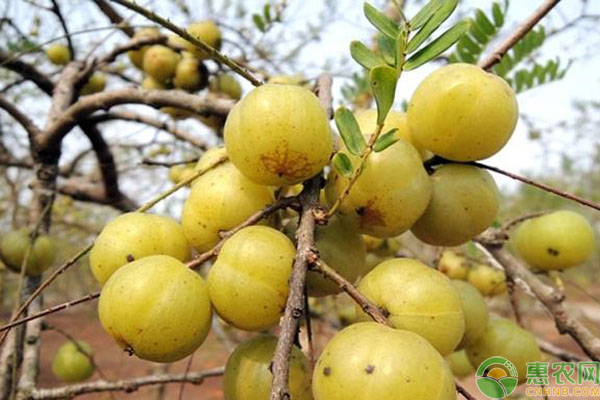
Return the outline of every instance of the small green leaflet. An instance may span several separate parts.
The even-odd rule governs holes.
[[[378,35],[378,45],[381,52],[383,58],[388,65],[395,65],[395,41],[391,39],[385,35]]]
[[[395,135],[398,130],[399,129],[395,128],[380,136],[375,143],[374,147],[374,151],[376,152],[380,152],[384,150],[398,141],[398,140],[395,136]]]
[[[360,130],[359,126],[352,112],[345,107],[341,107],[336,110],[334,116],[335,122],[346,147],[352,155],[361,155],[366,148],[366,143],[363,135]]]
[[[259,14],[253,14],[252,19],[253,17],[253,21],[259,30],[264,33],[266,29],[265,26],[264,22],[262,18]]]
[[[380,66],[372,69],[369,75],[369,81],[376,101],[378,113],[377,120],[378,125],[382,124],[393,104],[394,100],[398,75],[396,69],[386,66]]]
[[[494,2],[492,6],[492,12],[495,26],[498,28],[502,27],[504,23],[504,13],[499,3],[495,2]]]
[[[445,0],[431,16],[419,31],[409,42],[407,47],[407,51],[409,54],[417,50],[419,46],[426,41],[452,13],[456,8],[459,0]]]
[[[342,153],[336,153],[333,158],[333,166],[336,172],[341,175],[345,177],[350,177],[353,172],[353,167],[352,163],[350,159],[346,154]]]
[[[431,17],[438,9],[442,4],[442,0],[431,0],[426,4],[425,4],[417,14],[410,20],[409,24],[411,29],[415,30],[421,28]]]
[[[358,63],[366,69],[370,69],[378,66],[387,64],[383,58],[376,54],[365,45],[359,41],[352,41],[350,46],[350,50],[352,58]]]
[[[391,19],[383,14],[374,7],[367,3],[364,3],[363,11],[366,17],[377,30],[393,39],[397,38],[398,32],[398,27],[396,23]]]
[[[433,41],[413,55],[404,65],[404,70],[411,70],[420,66],[441,54],[459,40],[465,32],[469,29],[471,22],[467,20],[457,23]]]

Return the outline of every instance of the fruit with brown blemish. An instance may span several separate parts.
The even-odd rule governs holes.
[[[210,270],[207,280],[212,304],[220,316],[229,323],[241,329],[255,331],[269,328],[277,323],[284,310],[289,291],[289,282],[296,250],[290,239],[284,234],[272,228],[261,226],[250,226],[242,229],[230,237],[223,246],[216,261]]]
[[[487,306],[485,300],[477,289],[469,283],[462,281],[452,280],[451,283],[457,290],[459,294],[465,319],[465,329],[462,339],[457,348],[463,348],[464,346],[477,340],[483,335],[486,328],[489,316]]]
[[[445,358],[452,371],[453,375],[457,378],[463,378],[472,375],[475,371],[473,366],[468,358],[465,350],[460,350],[454,352],[447,356]]]
[[[129,50],[128,55],[130,60],[135,67],[141,70],[143,67],[144,54],[150,46],[146,45],[136,50]],[[153,27],[147,28],[142,28],[136,31],[132,39],[157,39],[161,37],[160,33],[158,29]]]
[[[191,354],[203,343],[211,327],[211,306],[206,284],[202,278],[180,261],[172,257],[164,255],[154,255],[139,259],[120,268],[109,278],[102,290],[99,301],[99,318],[106,332],[125,350],[145,360],[168,363],[182,359]]]
[[[456,398],[452,372],[443,358],[428,342],[416,333],[404,330],[393,329],[373,322],[363,322],[352,325],[337,333],[326,346],[318,360],[314,370],[312,387],[315,400],[412,400],[417,399],[440,400],[450,400]]]
[[[532,334],[511,321],[503,318],[492,319],[488,324],[484,333],[480,339],[466,346],[466,353],[472,365],[477,366],[490,357],[495,356],[503,357],[511,361],[515,366],[518,372],[519,383],[524,383],[527,379],[527,363],[531,363],[541,361],[541,354],[536,339]]]
[[[486,171],[472,166],[453,164],[438,167],[430,177],[432,184],[432,196],[427,208],[411,229],[414,235],[422,241],[436,246],[457,246],[466,242],[482,232],[491,225],[496,217],[499,206],[499,193],[493,177]]]
[[[289,85],[267,84],[254,89],[233,107],[228,115],[224,129],[225,145],[231,161],[244,175],[260,184],[279,186],[286,186],[299,183],[319,173],[328,162],[333,150],[333,141],[327,117],[324,109],[315,95],[305,88]]]
[[[467,276],[467,281],[476,288],[484,295],[488,296],[492,296],[504,293],[507,289],[506,282],[506,277],[504,271],[496,269],[486,264],[474,264],[469,272]]]
[[[378,265],[363,278],[357,289],[376,305],[389,313],[388,319],[394,328],[412,331],[427,339],[442,355],[448,354],[454,350],[462,339],[464,333],[465,321],[460,295],[449,279],[438,271],[416,260],[405,258],[396,258],[384,262]],[[357,305],[357,311],[365,320],[369,318]]]
[[[220,232],[227,231],[239,225],[252,215],[274,201],[274,192],[272,188],[255,183],[239,172],[231,162],[226,162],[207,172],[194,181],[191,192],[185,202],[181,221],[186,236],[194,247],[201,252],[211,249],[220,239]],[[212,156],[208,152],[203,158]],[[200,161],[205,165],[205,161]]]
[[[11,270],[20,273],[21,269],[26,257],[27,257],[27,263],[25,267],[25,274],[28,276],[39,276],[47,269],[51,267],[55,259],[56,253],[56,247],[51,238],[46,235],[39,234],[31,245],[31,229],[27,228],[22,228],[3,235],[0,239],[0,257],[7,267]]]
[[[271,335],[260,335],[237,346],[228,359],[225,367],[224,380],[224,400],[244,400],[267,399],[270,393],[272,378],[270,367],[277,343],[277,338]],[[307,357],[294,345],[291,353],[288,385],[291,398],[295,400],[312,400],[310,372]]]
[[[440,259],[438,263],[438,270],[443,273],[451,279],[466,280],[469,270],[471,263],[464,257],[451,250],[444,250]]]
[[[80,382],[85,380],[92,376],[95,370],[94,364],[91,359],[92,353],[92,349],[90,345],[83,341],[69,341],[60,346],[53,359],[51,368],[54,375],[63,382],[72,383]]]
[[[45,53],[48,59],[52,64],[57,65],[65,65],[70,62],[72,57],[69,49],[67,46],[59,44],[55,44],[46,48]]]
[[[360,176],[352,187],[348,196],[344,199],[339,208],[339,213],[351,225],[363,233],[378,237],[390,237],[397,236],[410,228],[424,212],[431,197],[431,183],[422,163],[422,159],[414,147],[403,138],[384,151],[372,153],[366,161],[366,165]],[[340,175],[332,170],[325,188],[326,195],[329,205],[333,205],[346,189],[350,179]],[[346,150],[342,150],[353,162],[356,167],[360,161],[359,157],[349,154]]]
[[[454,161],[471,161],[487,158],[501,150],[512,135],[518,119],[518,108],[515,93],[505,80],[474,65],[457,63],[442,67],[431,74],[422,82],[413,95],[409,104],[407,115],[412,139],[421,146],[435,154]]]
[[[594,250],[594,232],[589,222],[581,215],[572,211],[564,210],[551,213],[524,221],[518,228],[512,240],[514,246],[521,258],[533,268],[545,271],[570,268],[581,264],[590,258]]]
[[[174,76],[181,56],[168,47],[161,45],[154,45],[145,50],[143,61],[143,71],[157,81],[164,84]]]
[[[190,256],[190,246],[181,226],[169,217],[155,215],[136,212],[121,215],[106,225],[96,240],[90,254],[90,264],[93,275],[103,285],[113,273],[127,263],[152,255],[167,255],[186,262]]]

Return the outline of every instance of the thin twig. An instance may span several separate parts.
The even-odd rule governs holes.
[[[72,41],[71,35],[57,0],[52,0],[52,6],[51,10],[57,17],[63,29],[68,44],[69,52],[70,50],[71,59],[75,59],[76,54],[75,52],[75,48]]]

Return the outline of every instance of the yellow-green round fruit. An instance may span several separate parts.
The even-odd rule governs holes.
[[[219,74],[212,78],[209,85],[209,89],[211,92],[220,93],[224,94],[233,99],[238,100],[242,97],[242,88],[239,82],[235,78],[234,76],[226,74]]]
[[[479,339],[483,334],[486,328],[489,317],[486,302],[480,293],[475,287],[468,283],[463,281],[452,280],[451,283],[458,291],[461,301],[465,322],[465,328],[463,337],[457,348],[462,348],[469,343]]]
[[[327,225],[317,227],[315,234],[315,244],[320,256],[321,261],[338,272],[342,276],[351,283],[355,283],[359,277],[363,276],[371,269],[366,266],[366,250],[365,245],[360,234],[345,224],[335,215],[329,221]],[[341,293],[342,289],[338,285],[317,272],[308,271],[306,285],[309,296],[320,297]],[[297,227],[296,221],[286,229],[288,234],[293,237]]]
[[[104,74],[99,72],[97,72],[92,74],[92,75],[81,89],[79,93],[81,95],[88,95],[101,92],[105,89],[106,83],[106,78]]]
[[[476,288],[484,295],[491,296],[497,295],[505,292],[507,288],[506,285],[506,277],[504,272],[485,264],[475,264],[469,271],[467,277],[467,281]]]
[[[45,53],[51,63],[55,65],[65,65],[71,61],[71,53],[68,47],[59,44],[55,44],[46,48]]]
[[[144,55],[146,51],[150,46],[141,46],[143,47],[137,50],[132,50],[128,52],[129,59],[135,67],[139,69],[143,69],[143,63]],[[143,28],[135,32],[133,39],[152,39],[154,38],[158,39],[160,37],[160,33],[158,29],[153,27],[148,28]]]
[[[300,85],[307,80],[302,74],[298,74],[296,75],[276,75],[270,76],[267,82],[271,84],[297,85]]]
[[[414,400],[418,399],[437,400],[452,400],[456,398],[452,373],[441,355],[422,337],[410,331],[393,329],[373,322],[363,322],[354,324],[340,331],[327,345],[319,358],[313,373],[313,393],[315,400]]]
[[[391,259],[393,259],[393,257],[389,256],[383,256],[370,252],[366,254],[366,265],[369,270],[373,269],[376,266],[384,261]]]
[[[55,376],[63,382],[72,383],[84,381],[93,375],[95,368],[90,358],[92,354],[92,348],[86,343],[82,341],[77,341],[77,345],[74,341],[68,341],[59,348],[52,361],[52,371]]]
[[[594,232],[589,222],[582,216],[572,211],[562,210],[524,221],[519,227],[513,239],[515,247],[519,254],[531,267],[542,270],[553,270],[570,268],[582,264],[592,255],[594,248]]]
[[[145,76],[143,80],[142,81],[141,86],[143,89],[152,90],[163,90],[167,88],[165,84],[162,83],[157,81],[153,78],[150,76]]]
[[[261,226],[252,226],[240,230],[226,241],[208,275],[208,284],[212,304],[220,316],[229,323],[241,329],[253,331],[269,328],[277,323],[284,309],[289,291],[289,280],[296,251],[294,245],[286,235],[272,228]]]
[[[93,274],[102,285],[123,265],[150,255],[167,255],[186,262],[190,256],[190,246],[186,238],[182,227],[169,217],[155,215],[136,212],[121,215],[106,225],[96,240],[90,254],[90,265]]]
[[[145,360],[169,363],[179,360],[191,354],[203,343],[211,327],[211,305],[206,284],[202,278],[177,259],[164,255],[153,255],[138,260],[126,265],[115,272],[103,287],[99,301],[99,318],[105,330],[121,347]]]
[[[198,251],[203,252],[212,248],[220,239],[219,233],[234,228],[258,211],[274,201],[273,189],[253,182],[240,173],[232,163],[226,162],[209,171],[195,180],[190,193],[184,205],[182,217],[182,225],[187,238]]]
[[[333,141],[327,117],[324,109],[315,95],[305,88],[288,85],[266,84],[253,90],[233,107],[227,118],[224,130],[225,143],[230,159],[239,170],[250,179],[265,185],[286,186],[299,183],[319,173],[328,162],[333,150]]]
[[[362,173],[351,189],[350,193],[344,200],[339,208],[339,212],[350,224],[361,232],[378,237],[390,237],[397,236],[409,229],[424,212],[430,199],[431,193],[431,183],[422,163],[422,159],[413,146],[403,138],[384,151],[370,154]],[[330,206],[334,203],[347,188],[349,180],[334,171],[330,174],[325,190],[327,199]],[[359,157],[348,155],[355,166],[360,162]]]
[[[169,168],[169,179],[172,183],[177,184],[185,179],[188,175],[189,172],[194,173],[194,163],[189,163],[187,164],[181,164],[175,165]]]
[[[457,161],[468,161],[484,159],[498,152],[507,143],[515,128],[518,117],[518,107],[514,91],[503,79],[476,66],[468,64],[452,64],[443,67],[429,75],[419,86],[411,99],[408,109],[408,122],[412,138],[425,149],[445,158]]]
[[[426,243],[439,246],[456,246],[466,242],[482,232],[492,224],[496,216],[499,205],[499,196],[498,189],[493,178],[487,171],[472,166],[451,164],[438,167],[431,177],[432,187],[432,195],[427,209],[411,229],[415,236]]]
[[[445,357],[446,360],[453,374],[457,378],[463,378],[469,376],[475,372],[473,367],[470,362],[468,358],[465,350],[459,350],[461,351],[456,351]]]
[[[443,273],[451,279],[466,280],[470,267],[470,263],[462,256],[450,250],[444,250],[438,264],[438,270]]]
[[[237,346],[226,362],[224,377],[224,400],[244,400],[269,399],[272,377],[270,367],[277,343],[277,338],[270,335],[260,335]],[[290,357],[289,386],[291,398],[297,400],[312,400],[311,385],[311,378],[307,358],[298,348],[294,346]]]
[[[395,136],[406,140],[416,148],[424,159],[428,158],[428,152],[422,149],[411,137],[406,114],[401,112],[394,111],[390,111],[386,117],[384,126],[382,130],[382,134],[386,133],[393,129],[397,129]],[[362,109],[354,112],[354,115],[359,125],[359,127],[363,135],[370,135],[375,132],[377,125],[377,109]]]
[[[8,268],[16,272],[20,272],[26,255],[27,250],[30,246],[31,240],[30,238],[31,230],[27,228],[23,228],[8,233],[2,236],[0,240],[0,256]],[[38,276],[51,266],[55,259],[56,253],[56,248],[52,240],[47,235],[38,235],[30,251],[25,271],[25,274],[29,276]]]
[[[157,81],[161,83],[164,83],[171,79],[175,74],[180,57],[177,53],[168,47],[161,45],[154,45],[145,50],[143,61],[143,71]]]
[[[201,89],[206,83],[206,70],[203,66],[200,61],[195,58],[187,57],[183,57],[177,65],[173,81],[174,86],[177,88],[192,92]]]
[[[220,28],[212,21],[208,20],[206,21],[200,21],[192,23],[186,29],[189,34],[213,48],[219,51],[222,41]],[[184,40],[183,42],[187,48],[187,50],[194,54],[197,58],[201,60],[209,58],[209,55],[203,51],[197,48],[190,42]]]
[[[523,329],[510,320],[500,318],[490,320],[484,333],[480,339],[466,346],[466,353],[474,368],[476,368],[484,361],[493,356],[498,356],[506,358],[514,364],[518,372],[519,383],[525,383],[527,371],[526,363],[531,362],[541,361],[541,353],[535,338],[531,333]]]
[[[413,331],[426,339],[443,355],[449,354],[455,349],[463,337],[465,325],[465,320],[460,297],[458,292],[447,277],[438,271],[423,264],[419,261],[406,258],[396,258],[384,262],[378,265],[363,278],[358,287],[359,291],[375,304],[389,312],[389,321],[395,328]],[[358,306],[357,310],[364,318],[368,318]]]

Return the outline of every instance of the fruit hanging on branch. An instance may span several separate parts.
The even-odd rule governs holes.
[[[477,289],[469,283],[452,279],[451,283],[457,290],[459,294],[465,319],[465,328],[463,337],[457,348],[461,349],[467,344],[479,339],[484,333],[489,319],[488,310],[485,300]]]
[[[150,46],[143,46],[137,50],[131,50],[128,52],[128,56],[133,65],[137,68],[141,70],[143,69],[143,65],[144,55],[147,50]],[[133,39],[157,39],[161,37],[160,33],[158,29],[153,27],[143,28],[135,32]]]
[[[467,281],[472,285],[479,290],[481,294],[488,296],[495,296],[503,293],[507,291],[506,278],[504,271],[492,267],[486,264],[479,263],[472,266],[467,275]]]
[[[143,61],[143,72],[160,83],[165,83],[174,77],[178,63],[179,63],[181,56],[170,48],[162,45],[153,45],[145,51]]]
[[[45,235],[38,235],[32,245],[31,240],[31,236],[32,230],[28,228],[23,228],[7,233],[0,238],[0,257],[10,270],[20,273],[23,264],[27,255],[28,248],[30,248],[24,273],[28,276],[39,276],[46,270],[52,266],[56,256],[56,247],[52,239]]]
[[[60,44],[55,44],[46,48],[45,53],[48,59],[52,64],[61,66],[67,64],[71,61],[72,57],[71,53],[68,47]]]
[[[95,368],[91,359],[92,353],[92,349],[90,345],[83,341],[76,341],[78,342],[69,341],[60,346],[54,357],[52,363],[52,371],[55,376],[62,381],[69,383],[74,383],[84,381],[93,375]]]

